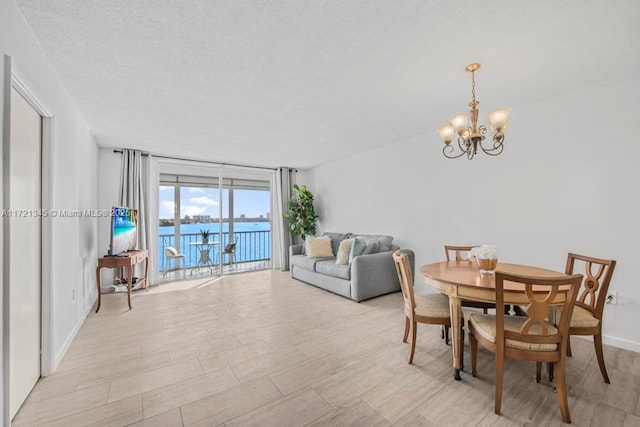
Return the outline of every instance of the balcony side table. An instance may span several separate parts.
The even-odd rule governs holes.
[[[210,273],[214,273],[212,269],[217,265],[213,261],[217,258],[211,256],[211,249],[221,244],[219,241],[212,241],[210,242],[192,242],[188,244],[195,247],[199,250],[199,254],[198,261],[196,265],[196,268],[191,271],[192,276],[193,272],[199,270],[199,268],[209,268]]]

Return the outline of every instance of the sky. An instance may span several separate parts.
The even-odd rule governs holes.
[[[219,212],[218,188],[192,187],[181,187],[181,213],[180,217],[199,215],[209,215],[217,219]],[[266,217],[270,209],[270,191],[242,190],[234,189],[234,217],[238,218],[243,214],[249,217],[258,217],[262,215]],[[160,186],[159,193],[159,219],[165,219],[174,218],[174,186]],[[223,217],[228,217],[228,205],[226,201],[228,197],[228,190],[223,189]]]

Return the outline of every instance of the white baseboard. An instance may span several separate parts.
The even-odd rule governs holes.
[[[624,349],[636,352],[640,352],[640,343],[633,341],[613,336],[603,335],[603,344],[604,344]]]
[[[53,359],[51,368],[49,372],[52,373],[56,370],[59,364],[66,353],[69,347],[75,338],[80,329],[84,323],[86,319],[92,310],[94,305],[97,300],[97,295],[96,299],[93,304],[89,305],[89,306],[83,315],[74,327],[70,334],[68,336],[63,345]]]

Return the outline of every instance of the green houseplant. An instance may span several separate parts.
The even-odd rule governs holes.
[[[305,185],[299,186],[294,184],[293,189],[297,194],[292,197],[287,203],[288,211],[283,215],[289,220],[289,229],[293,236],[299,236],[303,241],[307,235],[316,235],[316,218],[319,218],[315,213],[313,202],[314,201],[312,193],[307,189]]]
[[[208,239],[211,232],[210,230],[200,229],[200,233],[202,237],[202,243],[208,243]]]

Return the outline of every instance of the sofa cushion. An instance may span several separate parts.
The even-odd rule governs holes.
[[[322,237],[309,237],[305,240],[306,252],[306,256],[310,258],[327,257],[333,257],[334,253],[332,249],[331,240],[327,235]]]
[[[495,343],[496,339],[496,315],[486,315],[479,313],[470,314],[469,321],[474,327],[478,334],[490,342]],[[558,344],[524,342],[512,339],[505,339],[505,346],[512,348],[539,351],[556,351]],[[519,333],[523,325],[529,318],[525,316],[504,316],[504,329],[508,331]],[[529,335],[543,335],[543,330],[539,323],[533,323],[529,331]],[[548,336],[559,333],[554,325],[545,322]]]
[[[337,264],[331,260],[326,261],[318,261],[315,266],[315,269],[317,273],[323,274],[334,277],[350,280],[350,272],[351,270],[349,265]]]
[[[334,255],[338,253],[337,252],[339,248],[339,246],[342,241],[347,239],[353,237],[353,233],[342,233],[326,232],[322,235],[329,237],[331,240],[331,244]]]
[[[353,262],[353,258],[362,254],[366,246],[366,241],[360,237],[356,237],[353,244],[352,245],[349,256],[349,263]]]
[[[359,235],[356,237],[363,239],[366,243],[366,249],[361,253],[365,254],[369,254],[388,251],[392,248],[393,237],[386,235]]]
[[[389,251],[392,245],[393,240],[393,236],[383,235],[368,235],[365,237],[367,237],[378,240],[379,244],[379,252],[384,252]]]
[[[339,246],[338,250],[336,254],[336,264],[340,264],[344,265],[349,264],[349,257],[350,251],[355,239],[351,237],[350,239],[346,239],[341,242]]]
[[[317,262],[322,261],[331,260],[333,263],[333,258],[310,258],[305,255],[295,255],[290,258],[291,265],[308,271],[315,272],[315,266]]]
[[[362,254],[374,254],[380,252],[380,242],[376,239],[373,238],[366,241],[367,242]]]

